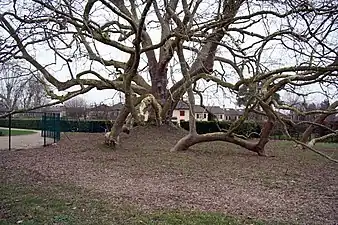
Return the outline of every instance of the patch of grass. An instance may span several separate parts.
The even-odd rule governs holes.
[[[122,222],[119,216],[123,211],[120,209],[111,210],[108,204],[99,199],[86,195],[76,188],[54,187],[37,187],[18,185],[2,185],[0,189],[1,194],[0,201],[2,205],[0,213],[0,224],[3,225],[20,223],[24,225],[37,224],[109,224]]]
[[[12,129],[11,131],[11,135],[13,136],[26,135],[30,134],[34,134],[36,133],[35,131],[25,130],[20,130]],[[7,129],[0,129],[0,133],[4,136],[8,136],[9,134],[9,130]]]
[[[338,151],[338,143],[324,142],[320,142],[316,143],[316,145],[317,146],[321,148],[333,149],[337,149]]]
[[[220,213],[198,212],[188,212],[180,211],[172,212],[164,211],[153,213],[144,213],[130,206],[115,205],[105,201],[77,188],[63,187],[41,187],[13,184],[0,185],[0,225],[19,224],[25,225],[38,224],[55,224],[59,225],[82,224],[98,224],[102,225],[107,224],[155,224],[185,224],[189,225],[208,224],[240,225],[244,224],[263,225],[266,223],[249,220],[238,219],[226,216]]]

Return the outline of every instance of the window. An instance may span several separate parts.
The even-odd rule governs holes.
[[[185,116],[185,111],[180,111],[180,115],[181,117]]]
[[[197,112],[196,117],[198,120],[200,117],[200,116]]]
[[[204,114],[204,119],[207,118],[207,114]]]
[[[222,120],[223,119],[223,115],[221,115],[218,117]]]

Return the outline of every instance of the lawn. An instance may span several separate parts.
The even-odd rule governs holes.
[[[103,145],[103,134],[82,134],[76,133],[66,134],[57,145],[36,149],[3,152],[0,167],[0,224],[182,224],[269,224],[336,224],[338,169],[337,165],[309,151],[294,148],[293,143],[285,141],[271,141],[267,147],[268,154],[274,157],[260,157],[239,147],[221,142],[208,143],[194,146],[188,151],[180,153],[171,153],[168,149],[184,134],[167,128],[160,130],[151,127],[146,129],[136,128],[129,135],[121,137],[122,146],[113,152]],[[323,145],[321,150],[334,157],[338,157],[338,145]]]
[[[25,130],[23,130],[11,129],[11,134],[12,136],[25,135],[37,133],[35,131]],[[7,129],[0,128],[0,132],[2,135],[3,136],[8,136],[9,134],[9,130]]]
[[[153,213],[146,213],[138,210],[134,207],[125,205],[115,205],[103,200],[92,194],[84,193],[84,191],[75,187],[50,186],[44,187],[36,185],[32,186],[17,185],[2,185],[0,190],[1,192],[1,204],[0,225],[19,224],[25,225],[32,224],[94,224],[100,225],[109,224],[190,224],[217,224],[240,225],[244,224],[257,225],[267,224],[249,219],[240,219],[233,217],[229,217],[219,213],[191,212],[167,211],[161,211]]]

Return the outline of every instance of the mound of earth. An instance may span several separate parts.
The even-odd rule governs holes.
[[[121,143],[124,148],[128,148],[132,147],[135,148],[135,144],[141,145],[137,147],[145,147],[149,144],[154,145],[161,147],[171,147],[179,140],[187,134],[189,133],[182,128],[178,128],[167,125],[158,126],[150,125],[145,126],[139,126],[132,128],[129,134],[122,133],[120,139]]]

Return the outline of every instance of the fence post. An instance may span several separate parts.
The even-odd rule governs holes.
[[[60,141],[61,136],[60,138],[61,128],[61,117],[59,112],[57,115],[57,141]]]
[[[46,116],[46,112],[44,112],[43,117],[43,124],[42,128],[43,126],[43,130],[44,144],[44,148],[46,145],[46,118],[47,120]]]
[[[9,142],[9,147],[8,145],[10,151],[11,149],[11,134],[12,120],[12,114],[9,115],[8,128]]]
[[[54,143],[56,143],[56,115],[57,114],[53,113],[53,133]]]

